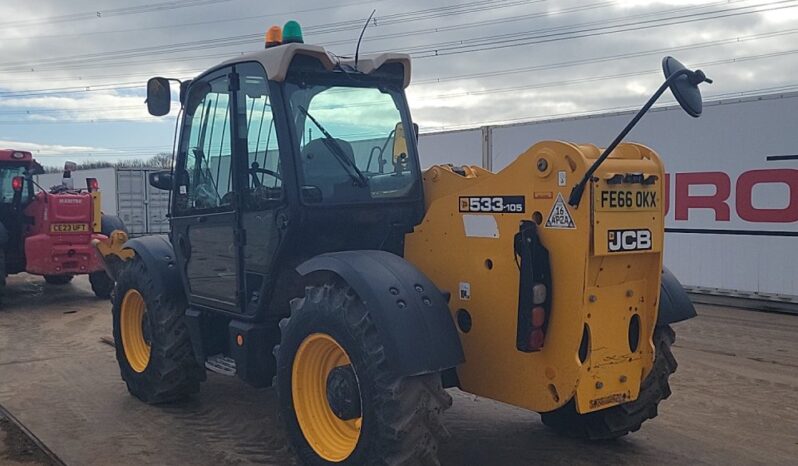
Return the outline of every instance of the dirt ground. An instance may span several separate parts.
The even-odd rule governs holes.
[[[272,389],[253,389],[235,379],[211,374],[198,397],[182,404],[159,407],[146,406],[129,396],[120,378],[112,348],[100,339],[110,334],[110,303],[94,298],[87,281],[81,278],[66,286],[48,286],[39,278],[24,275],[10,278],[7,298],[0,311],[0,403],[66,464],[82,465],[129,464],[294,464],[275,416],[275,397]],[[439,454],[444,465],[611,464],[796,464],[798,460],[798,317],[700,305],[698,318],[676,326],[677,342],[674,351],[680,365],[672,380],[673,395],[660,406],[660,417],[645,424],[640,431],[615,442],[589,443],[560,438],[545,428],[536,414],[453,390],[454,405],[443,418],[451,436]],[[17,453],[31,446],[18,437],[8,446],[9,432],[0,420],[0,464],[46,464]]]
[[[10,466],[25,465],[38,466],[36,465],[49,466],[56,465],[35,443],[31,438],[1,412],[0,413],[0,464]]]

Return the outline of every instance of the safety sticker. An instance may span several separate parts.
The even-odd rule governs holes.
[[[563,187],[567,185],[567,173],[564,171],[559,171],[558,174],[558,186]]]
[[[575,229],[575,225],[562,196],[559,192],[551,212],[544,227],[556,229]]]
[[[459,282],[459,299],[463,301],[469,301],[471,298],[471,290],[470,283],[466,282]]]

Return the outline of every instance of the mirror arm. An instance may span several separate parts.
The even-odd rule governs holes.
[[[598,168],[625,137],[636,125],[668,88],[673,81],[686,74],[695,74],[689,70],[684,69],[671,74],[648,101],[621,132],[603,152],[597,160],[592,164],[578,184],[574,186],[570,194],[568,202],[573,208],[578,208],[587,183],[591,180],[593,175]]]

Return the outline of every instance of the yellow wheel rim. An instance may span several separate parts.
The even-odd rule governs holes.
[[[307,336],[298,349],[292,367],[292,394],[294,410],[301,430],[305,438],[316,453],[325,460],[338,463],[349,457],[355,449],[359,439],[362,422],[362,417],[349,420],[343,420],[336,416],[329,405],[327,397],[327,378],[334,368],[351,364],[349,357],[342,347],[329,335],[318,333]]]
[[[120,318],[120,324],[122,343],[126,358],[130,366],[135,372],[140,373],[144,371],[149,363],[151,348],[150,343],[145,339],[143,327],[146,313],[146,306],[143,297],[139,291],[135,289],[129,289],[122,300]]]

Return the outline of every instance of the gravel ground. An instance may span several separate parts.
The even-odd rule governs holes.
[[[275,416],[275,399],[272,389],[253,389],[235,379],[211,374],[198,397],[182,404],[157,407],[147,406],[129,396],[119,374],[112,348],[100,340],[110,335],[110,303],[94,298],[86,279],[79,278],[67,286],[46,286],[39,277],[23,275],[10,278],[7,298],[0,311],[0,403],[66,463],[78,465],[105,464],[294,464]],[[612,464],[796,464],[798,444],[798,317],[701,305],[698,318],[676,326],[677,340],[674,351],[680,365],[672,380],[673,395],[660,406],[660,416],[634,434],[614,442],[588,443],[561,438],[544,428],[537,414],[453,390],[454,405],[443,418],[452,438],[442,446],[440,457],[443,465]],[[47,464],[34,445],[7,428],[9,422],[0,420],[0,464]]]

